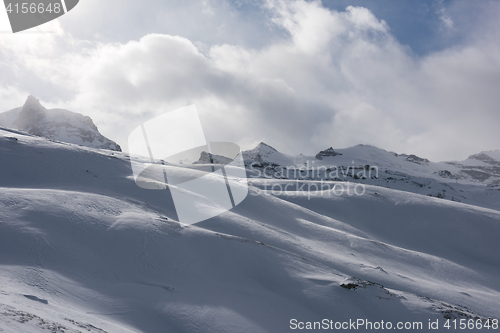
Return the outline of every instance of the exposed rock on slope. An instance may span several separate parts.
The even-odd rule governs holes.
[[[331,147],[327,149],[319,152],[315,157],[316,159],[321,160],[325,157],[335,156],[339,155],[343,155],[334,151],[333,147]]]
[[[200,159],[192,164],[212,164],[210,163],[218,164],[227,164],[231,163],[232,159],[229,158],[224,156],[213,154],[209,154],[208,152],[204,151],[200,154]]]

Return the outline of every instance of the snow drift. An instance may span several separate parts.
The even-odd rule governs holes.
[[[251,179],[251,193],[241,205],[217,217],[188,227],[178,224],[169,190],[151,191],[137,187],[131,174],[130,159],[136,163],[142,162],[123,153],[56,142],[13,130],[0,129],[0,329],[6,332],[38,332],[47,329],[59,332],[291,332],[291,322],[322,322],[325,318],[337,322],[361,319],[376,322],[422,322],[424,331],[429,331],[427,322],[439,320],[442,326],[447,319],[471,319],[489,323],[500,317],[500,241],[500,211],[367,184],[364,196],[348,195],[356,183],[343,181],[345,193],[328,196],[310,196],[298,190],[271,191],[269,184],[278,186],[292,182],[309,186],[316,180]]]

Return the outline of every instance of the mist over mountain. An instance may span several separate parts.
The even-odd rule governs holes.
[[[49,139],[76,144],[88,147],[121,151],[121,147],[118,144],[102,135],[90,117],[63,109],[47,109],[41,105],[38,99],[30,95],[23,106],[6,112],[0,113],[0,126],[21,130],[31,134],[44,137]]]

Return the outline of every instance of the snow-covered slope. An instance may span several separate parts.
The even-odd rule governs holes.
[[[479,320],[492,326],[500,316],[500,211],[369,185],[364,195],[352,195],[356,183],[331,183],[345,185],[342,191],[330,196],[313,196],[288,184],[297,184],[306,188],[319,182],[305,180],[251,179],[250,194],[240,206],[215,218],[188,227],[179,225],[169,190],[146,190],[135,186],[127,154],[55,142],[12,130],[0,129],[0,330],[7,332],[175,332],[293,332],[293,323],[330,321],[342,323],[361,319],[377,323],[422,323],[422,332],[430,331],[427,323],[438,320],[441,332],[448,318]],[[133,156],[133,163],[144,163]]]
[[[414,155],[398,154],[368,145],[359,145],[344,149],[336,149],[330,148],[320,152],[315,156],[296,156],[283,154],[261,142],[255,149],[243,152],[250,177],[333,181],[345,181],[375,185],[471,204],[494,209],[500,210],[500,151],[483,152],[472,156],[462,162],[441,162],[437,163]]]
[[[101,135],[90,117],[62,109],[47,109],[40,104],[39,100],[32,96],[28,96],[27,100],[23,106],[0,114],[0,125],[2,126],[25,131],[32,134],[59,141],[76,144],[89,147],[121,151],[120,146],[114,142]]]

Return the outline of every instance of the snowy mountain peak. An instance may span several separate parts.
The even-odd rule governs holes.
[[[30,95],[23,106],[0,114],[0,125],[24,131],[31,134],[59,141],[95,148],[121,151],[120,146],[113,141],[108,139],[102,135],[90,117],[77,113],[62,109],[47,109],[42,105],[38,99]]]
[[[258,144],[254,150],[258,150],[263,152],[272,151],[277,152],[277,150],[273,147],[263,142],[262,142]]]
[[[496,165],[500,165],[500,150],[495,150],[491,151],[484,151],[478,154],[475,154],[468,157],[468,159],[472,160],[476,160],[489,164]]]
[[[249,160],[257,161],[261,162],[267,160],[265,159],[277,153],[279,152],[274,148],[267,144],[263,142],[260,142],[254,149],[248,150],[243,152],[244,159]]]
[[[29,129],[35,127],[37,123],[41,122],[46,117],[46,113],[47,109],[42,106],[38,99],[31,95],[30,95],[21,109],[18,118],[12,123],[16,128],[21,129]],[[32,133],[31,134],[39,135],[40,134]]]
[[[38,99],[32,95],[29,95],[23,107],[24,108],[29,108],[38,109],[43,108],[43,107]]]

